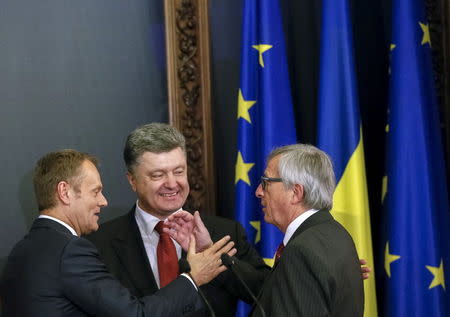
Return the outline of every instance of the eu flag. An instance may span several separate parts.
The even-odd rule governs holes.
[[[354,241],[360,258],[367,259],[370,267],[374,268],[369,208],[365,168],[363,140],[358,100],[353,52],[351,25],[347,0],[323,0],[319,92],[318,103],[318,147],[328,153],[332,159],[336,175],[337,185],[333,198],[333,208],[331,212],[336,220],[340,222],[351,235]],[[377,309],[374,272],[364,283],[365,297],[365,316],[377,316]]]
[[[450,316],[450,302],[445,277],[449,275],[450,232],[449,207],[437,106],[432,73],[430,32],[425,13],[423,0],[393,0],[393,9],[391,60],[390,98],[387,140],[387,191],[384,202],[386,211],[384,216],[386,237],[384,243],[384,309],[387,316]]]
[[[244,226],[251,242],[255,245],[267,264],[272,265],[275,251],[283,237],[282,233],[275,227],[264,222],[259,200],[254,195],[265,167],[265,158],[274,147],[296,143],[296,135],[285,49],[284,36],[278,0],[244,0],[242,36],[240,85],[238,93],[238,143],[235,179],[236,192],[235,215],[237,220]],[[245,313],[241,308],[240,313],[245,317]]]

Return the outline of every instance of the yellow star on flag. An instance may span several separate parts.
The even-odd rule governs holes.
[[[251,226],[257,230],[257,233],[255,239],[255,244],[259,242],[261,239],[261,222],[259,221],[250,221]]]
[[[251,119],[250,117],[249,110],[256,102],[257,101],[251,100],[244,100],[244,98],[241,89],[239,89],[238,98],[238,110],[237,119],[242,118],[250,123],[251,123]]]
[[[259,52],[259,64],[263,67],[264,67],[264,63],[263,59],[262,54],[273,47],[272,45],[262,44],[258,44],[260,45],[253,45],[251,46]]]
[[[273,267],[275,261],[274,258],[263,258],[264,261],[266,265],[270,266],[268,267]]]
[[[427,266],[426,267],[434,276],[434,277],[430,285],[429,284],[429,289],[441,285],[442,285],[445,291],[445,282],[444,273],[443,260],[441,259],[440,265],[439,267]]]
[[[424,24],[420,22],[419,23],[419,24],[423,32],[423,36],[421,44],[423,45],[427,43],[431,46],[431,42],[429,30],[429,26],[428,24]]]
[[[250,180],[248,174],[250,170],[254,165],[254,163],[245,163],[242,156],[241,152],[239,151],[238,153],[236,166],[235,169],[235,184],[240,180],[244,181],[246,183],[250,186]]]
[[[400,257],[400,256],[392,254],[389,253],[389,240],[386,244],[385,251],[385,269],[388,276],[390,279],[391,275],[390,264],[395,261],[401,258]]]

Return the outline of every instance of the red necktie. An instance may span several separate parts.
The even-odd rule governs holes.
[[[277,249],[275,256],[275,263],[279,263],[278,262],[280,259],[282,254],[285,247],[283,243],[280,243],[280,244]]]
[[[160,282],[160,288],[164,287],[172,281],[177,277],[179,272],[178,259],[175,246],[169,235],[162,230],[165,226],[162,220],[156,225],[155,229],[160,235],[159,241],[157,247],[157,259]]]

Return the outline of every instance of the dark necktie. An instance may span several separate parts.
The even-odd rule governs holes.
[[[278,246],[275,256],[275,265],[280,259],[282,254],[285,247],[283,243],[283,242]]]
[[[156,225],[155,229],[160,235],[159,241],[157,247],[157,259],[160,282],[160,288],[164,287],[172,281],[177,277],[179,272],[178,259],[175,246],[169,235],[163,231],[164,224],[162,220]]]

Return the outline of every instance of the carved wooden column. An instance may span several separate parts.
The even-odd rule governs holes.
[[[209,30],[208,17],[208,0],[165,0],[165,17],[168,82],[169,115],[170,123],[177,127],[186,137],[187,145],[187,155],[189,170],[190,195],[185,208],[191,211],[199,210],[204,213],[215,214],[215,185],[211,107]]]

